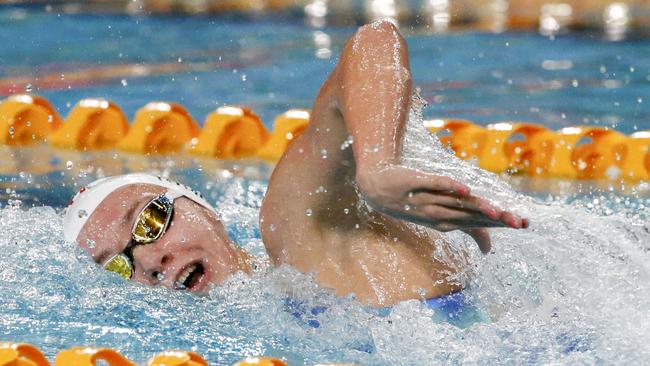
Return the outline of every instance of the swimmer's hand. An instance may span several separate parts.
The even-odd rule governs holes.
[[[357,183],[362,195],[374,209],[396,218],[411,221],[444,232],[455,230],[461,230],[469,234],[476,242],[483,253],[489,252],[491,247],[490,236],[486,229],[492,227],[507,227],[519,229],[528,227],[528,220],[507,211],[500,210],[485,199],[471,195],[469,187],[450,178],[427,173],[400,165],[390,165],[357,172]]]

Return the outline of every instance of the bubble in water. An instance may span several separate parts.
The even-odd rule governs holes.
[[[12,138],[15,132],[15,130],[13,126],[9,128],[9,133]]]
[[[274,231],[276,230],[276,226],[274,224],[270,224],[269,229],[269,230],[273,232]]]
[[[344,214],[347,214],[345,215],[349,214],[350,210],[347,208],[346,208],[343,210]]]
[[[25,87],[25,92],[29,93],[33,91],[33,85],[30,83],[28,83]]]
[[[327,159],[327,155],[328,153],[327,149],[322,149],[321,151],[321,155],[322,159]]]
[[[158,281],[162,281],[166,278],[165,277],[164,273],[160,272],[157,272],[156,274],[156,278]]]
[[[404,209],[405,211],[409,211],[411,208],[411,206],[409,205],[404,205]]]
[[[67,161],[66,164],[66,168],[67,170],[71,170],[73,168],[74,164],[72,161]]]
[[[81,218],[87,217],[88,215],[87,211],[86,211],[82,209],[78,211],[78,217]]]
[[[128,83],[126,79],[122,79],[121,81],[121,85],[125,87],[128,86]]]
[[[94,240],[88,239],[87,238],[86,243],[87,247],[90,249],[94,249],[96,246],[96,242]]]
[[[312,209],[307,209],[306,211],[306,215],[309,217],[312,216],[313,212]]]

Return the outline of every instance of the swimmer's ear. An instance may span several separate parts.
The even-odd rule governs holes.
[[[486,254],[490,252],[491,248],[491,241],[489,233],[487,229],[483,228],[477,228],[473,229],[468,229],[462,230],[471,236],[478,245],[482,253]]]

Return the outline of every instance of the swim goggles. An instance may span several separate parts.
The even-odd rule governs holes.
[[[134,273],[134,262],[133,251],[137,246],[149,244],[161,238],[165,232],[171,220],[173,213],[173,204],[176,198],[185,195],[178,191],[167,191],[166,193],[158,196],[149,201],[138,215],[132,228],[131,233],[131,238],[125,249],[121,252],[109,258],[102,266],[106,270],[113,272],[128,280],[132,278]]]

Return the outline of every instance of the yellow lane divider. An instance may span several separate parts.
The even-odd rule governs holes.
[[[207,116],[204,126],[200,128],[185,108],[178,104],[165,102],[151,102],[137,111],[133,123],[129,126],[127,118],[116,104],[102,99],[84,99],[75,106],[64,123],[47,100],[37,96],[15,95],[0,102],[0,145],[25,146],[44,140],[57,147],[82,151],[115,148],[129,152],[143,154],[169,154],[182,152],[222,159],[233,159],[257,157],[276,162],[288,147],[308,126],[310,117],[309,111],[292,109],[277,117],[272,132],[267,131],[260,117],[248,108],[228,106],[218,108]],[[533,177],[550,177],[568,179],[601,179],[637,181],[650,179],[650,131],[637,132],[629,136],[605,127],[593,126],[566,127],[556,132],[538,124],[521,122],[499,122],[482,127],[466,120],[450,119],[424,120],[424,125],[461,158],[475,161],[484,169],[498,173],[523,174]]]
[[[433,133],[438,135],[442,143],[451,147],[461,159],[476,159],[482,168],[498,173],[504,172],[525,174],[529,176],[548,177],[571,179],[624,179],[632,181],[647,180],[650,176],[650,164],[645,163],[650,160],[650,132],[638,132],[630,136],[626,136],[614,130],[605,127],[591,126],[566,127],[557,132],[537,124],[518,122],[501,122],[482,127],[468,121],[436,119],[425,122],[425,126]]]
[[[148,366],[208,366],[208,363],[199,355],[197,353],[184,351],[167,351],[159,354],[151,358],[148,363]]]
[[[189,152],[195,154],[207,155],[215,158],[226,159],[253,157],[269,138],[269,133],[258,116],[249,109],[238,107],[221,107],[208,115],[203,128],[196,142],[191,145]]]
[[[309,111],[297,109],[292,109],[277,117],[275,121],[273,131],[267,143],[258,150],[257,155],[264,159],[274,161],[279,159],[284,153],[289,144],[301,134],[308,125],[310,116]]]
[[[18,146],[29,145],[40,141],[46,137],[56,129],[63,122],[56,111],[46,99],[37,96],[23,95],[15,95],[4,100],[0,105],[0,144]]]
[[[129,128],[129,123],[127,117],[118,106],[111,102],[101,99],[84,99],[77,104],[70,113],[65,123],[53,133],[48,136],[49,143],[54,146],[68,149],[85,151],[112,148],[125,137]]]
[[[0,366],[50,366],[49,363],[43,354],[36,348],[28,344],[20,343],[12,343],[0,342]]]
[[[56,357],[55,362],[55,366],[93,366],[97,365],[98,361],[103,361],[110,366],[138,366],[114,350],[103,348],[81,347],[73,347],[73,348],[59,352]]]
[[[116,351],[108,348],[80,347],[73,347],[57,354],[55,359],[54,366],[94,366],[98,365],[119,366],[138,366]],[[40,350],[31,345],[23,343],[0,342],[0,366],[52,366]],[[164,351],[154,356],[147,362],[147,366],[209,366],[208,362],[195,352],[187,351]],[[248,357],[232,366],[289,366],[285,362],[277,358],[259,357]],[[318,366],[347,366],[342,364],[322,364]]]
[[[144,154],[148,153],[165,154],[180,152],[186,144],[199,135],[200,128],[185,108],[179,104],[164,102],[151,102],[136,112],[135,119],[126,136],[118,144],[118,148],[130,152]]]

